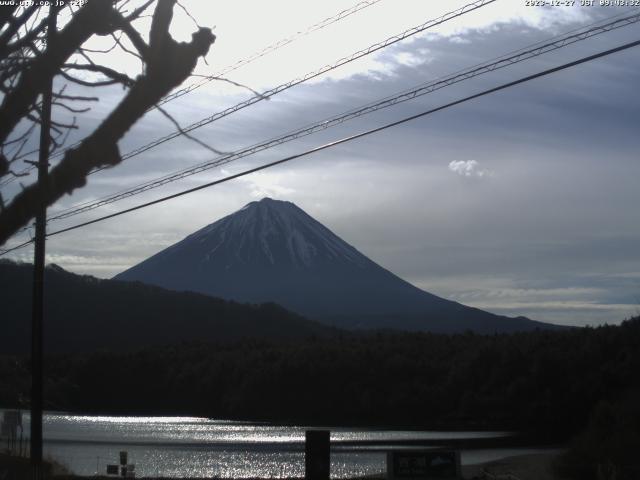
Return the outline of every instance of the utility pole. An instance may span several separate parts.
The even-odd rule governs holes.
[[[42,93],[42,103],[38,167],[38,177],[39,205],[35,220],[34,267],[32,309],[31,372],[32,376],[31,397],[30,450],[32,470],[32,480],[41,480],[43,476],[43,432],[42,428],[43,412],[43,330],[45,245],[46,235],[46,194],[48,186],[48,177],[50,137],[53,74]],[[57,25],[57,8],[52,1],[49,5],[49,12],[47,30],[47,49],[50,49],[55,36]]]

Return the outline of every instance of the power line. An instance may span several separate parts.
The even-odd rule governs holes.
[[[65,219],[147,191],[181,179],[228,163],[340,124],[358,117],[411,100],[465,80],[521,62],[612,30],[636,23],[640,20],[640,13],[633,15],[569,35],[567,34],[555,37],[546,43],[540,42],[497,59],[489,61],[421,85],[417,87],[372,103],[306,126],[283,135],[213,159],[195,166],[175,172],[104,197],[78,204],[51,217],[50,221]]]
[[[338,13],[319,22],[305,29],[271,44],[256,52],[226,67],[197,83],[177,91],[169,95],[158,104],[161,105],[180,97],[222,76],[269,54],[291,43],[300,38],[337,22],[381,1],[382,0],[367,0],[359,3],[348,9],[343,10]]]
[[[203,79],[199,82],[179,90],[167,96],[157,104],[162,105],[189,93],[194,90],[228,73],[236,70],[283,47],[292,43],[296,40],[344,19],[366,8],[374,5],[383,0],[364,0],[347,9],[345,9],[332,16],[328,17],[317,23],[307,28],[273,43],[254,53],[238,61]],[[66,148],[50,155],[50,158],[58,157],[64,154],[68,150],[76,147],[83,141],[79,141]],[[14,181],[17,177],[12,176],[0,182],[0,187],[7,185]],[[18,175],[22,176],[27,174],[35,168],[35,166],[30,166],[19,172]],[[25,156],[38,153],[38,150],[33,150],[22,155]],[[149,109],[155,109],[155,106]]]
[[[571,62],[555,67],[503,84],[426,111],[356,134],[325,144],[285,158],[207,183],[117,212],[49,233],[48,237],[64,233],[119,216],[195,192],[207,188],[223,183],[312,154],[321,151],[361,138],[380,132],[385,130],[467,102],[520,84],[583,64],[640,45],[640,39],[611,49],[587,56]],[[9,252],[2,251],[0,256]],[[32,242],[25,242],[22,246],[26,245]]]
[[[33,243],[34,243],[34,239],[32,239],[18,245],[8,249],[4,249],[0,250],[0,256],[2,256],[14,251],[20,249]]]
[[[457,9],[446,13],[436,18],[379,42],[356,52],[333,63],[266,91],[259,95],[255,96],[183,128],[179,131],[169,134],[137,148],[123,155],[122,161],[138,155],[159,145],[216,121],[229,115],[289,89],[372,53],[436,26],[492,3],[497,0],[477,0]],[[108,167],[100,167],[89,174],[97,173]]]
[[[121,156],[123,161],[143,153],[159,145],[214,122],[229,115],[289,89],[372,53],[417,34],[494,2],[497,0],[476,0],[458,9],[446,13],[436,18],[379,42],[328,65],[287,82],[212,115],[170,134],[166,135],[139,147]],[[99,167],[88,174],[91,175],[104,170],[110,167]],[[23,171],[27,173],[32,169],[28,168]],[[80,143],[79,142],[68,148],[72,148]],[[67,150],[58,152],[58,156]]]

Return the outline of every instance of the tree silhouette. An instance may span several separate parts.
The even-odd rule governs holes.
[[[80,8],[51,6],[57,15],[71,11],[71,17],[58,29],[50,42],[46,42],[46,9],[37,5],[23,7],[9,6],[0,8],[0,86],[3,96],[0,108],[0,180],[22,174],[14,167],[27,156],[22,152],[32,133],[38,125],[42,106],[39,99],[50,78],[58,77],[67,83],[89,87],[121,84],[126,91],[120,102],[84,140],[67,149],[59,162],[51,169],[44,193],[47,206],[85,184],[87,175],[96,168],[115,166],[122,161],[117,143],[139,119],[162,98],[191,75],[200,57],[206,55],[215,38],[209,28],[198,28],[190,42],[178,42],[171,37],[169,30],[177,0],[148,0],[129,12],[131,0],[87,0]],[[35,216],[40,194],[36,183],[23,188],[6,206],[0,196],[0,246]],[[93,60],[97,52],[84,46],[94,36],[111,36],[114,43],[109,50],[120,49],[139,58],[143,65],[141,73],[135,78]],[[96,101],[94,96],[76,96],[66,93],[66,85],[53,93],[54,103],[74,113],[83,113],[88,109],[75,107],[78,103]],[[75,118],[73,123],[52,123],[52,149],[62,148],[70,130],[77,128]],[[155,3],[147,40],[143,37],[135,23]],[[100,78],[78,78],[77,72],[89,73]]]

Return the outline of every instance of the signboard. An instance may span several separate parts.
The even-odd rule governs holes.
[[[107,465],[106,470],[107,475],[118,475],[119,473],[119,465]]]
[[[388,452],[387,461],[387,478],[391,480],[457,480],[461,478],[460,461],[459,451],[451,450],[427,449],[425,450],[398,450]]]
[[[305,432],[305,480],[329,480],[330,476],[330,432],[327,430],[309,430]]]
[[[121,476],[124,478],[134,478],[136,477],[135,470],[135,465],[125,465],[121,467]]]

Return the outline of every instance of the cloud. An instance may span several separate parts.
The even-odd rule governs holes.
[[[619,322],[634,312],[640,290],[640,224],[637,220],[638,142],[633,130],[639,100],[632,89],[640,80],[631,51],[559,73],[547,82],[532,82],[434,115],[294,162],[64,235],[51,237],[47,248],[50,260],[75,272],[110,277],[262,195],[291,200],[382,266],[434,294],[501,313],[566,324],[594,324]],[[618,12],[611,8],[532,9],[515,2],[497,3],[347,65],[196,131],[197,137],[223,150],[237,150],[469,67],[546,39],[551,35]],[[112,205],[107,213],[173,193],[427,110],[485,89],[632,40],[633,29],[622,28],[566,48],[368,115],[226,166],[226,173],[214,169]],[[263,90],[341,58],[452,8],[431,2],[412,2],[412,8],[398,9],[394,2],[383,2],[232,73],[233,79]],[[214,11],[208,2],[188,0],[201,24],[219,24],[211,67],[199,73],[210,73],[342,8],[339,1],[317,2],[298,11],[306,16],[267,15],[267,11],[294,11],[282,2],[265,3],[250,19],[251,38],[234,21],[247,22],[241,4]],[[89,185],[62,199],[53,212],[210,159],[210,153],[182,137],[90,178]],[[249,94],[214,81],[166,107],[185,126],[246,99]],[[159,112],[149,112],[119,145],[125,153],[175,129]],[[87,134],[122,96],[121,90],[108,88],[77,136]],[[29,249],[15,251],[12,257],[32,261]],[[189,39],[194,26],[185,19],[183,39]],[[19,235],[8,247],[29,239]],[[8,193],[16,193],[21,186],[15,181]],[[590,136],[596,120],[599,137]],[[493,174],[509,181],[491,182]]]
[[[245,177],[238,178],[238,182],[246,186],[251,197],[256,198],[270,197],[279,198],[285,197],[296,192],[296,189],[283,185],[287,180],[284,174],[267,172],[258,172]],[[231,174],[230,170],[221,169],[221,172],[226,176]]]
[[[638,304],[633,295],[634,289],[632,284],[627,286],[623,283],[613,284],[599,277],[586,278],[575,275],[568,280],[556,281],[535,279],[543,288],[527,284],[529,279],[504,276],[491,276],[475,273],[441,277],[408,278],[416,285],[423,289],[457,302],[496,313],[511,316],[523,315],[531,319],[565,325],[583,325],[616,324],[639,313]],[[568,282],[575,282],[575,286],[562,286]]]
[[[468,177],[480,177],[480,178],[491,175],[491,171],[479,168],[479,163],[475,160],[458,160],[456,161],[451,161],[448,167],[451,171],[461,176]]]

